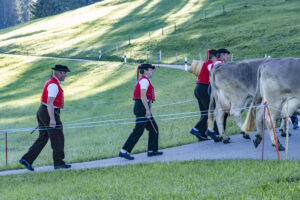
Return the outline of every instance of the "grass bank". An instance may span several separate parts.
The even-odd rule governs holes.
[[[29,54],[48,55],[63,57],[97,59],[99,48],[104,48],[106,52],[102,62],[80,62],[5,55],[0,57],[0,129],[36,127],[35,113],[39,105],[41,91],[44,83],[50,76],[50,68],[57,63],[66,64],[72,71],[62,86],[65,91],[66,106],[62,113],[63,122],[72,122],[69,126],[65,125],[66,145],[66,158],[68,162],[75,162],[98,159],[115,156],[132,130],[134,119],[132,112],[132,93],[135,82],[135,71],[138,63],[145,61],[145,51],[155,52],[152,61],[156,62],[158,50],[162,50],[163,63],[176,63],[176,51],[181,63],[186,55],[190,59],[199,59],[199,51],[204,57],[204,51],[209,48],[227,47],[234,55],[234,60],[263,56],[267,54],[276,57],[298,56],[300,52],[299,23],[299,4],[297,0],[281,0],[267,1],[267,6],[263,6],[260,0],[248,0],[248,6],[244,7],[242,1],[199,1],[191,0],[170,2],[165,0],[145,1],[138,0],[134,1],[105,1],[83,8],[9,28],[0,31],[0,51],[13,54],[26,54],[28,49]],[[158,96],[152,111],[155,116],[178,113],[197,112],[198,108],[193,92],[195,84],[194,75],[178,70],[159,68],[155,73],[152,81]],[[189,129],[194,126],[200,116],[184,115],[156,117],[160,130],[160,148],[195,142],[198,140],[188,134]],[[36,133],[31,136],[28,131],[8,135],[9,168],[19,168],[17,161],[37,137]],[[38,159],[35,166],[52,164],[51,150],[48,145]],[[120,63],[120,57],[115,57],[115,46],[120,43],[119,54],[126,52],[133,52],[129,57],[131,63],[126,64]],[[0,135],[0,168],[4,170],[4,136],[2,131]],[[134,150],[134,153],[146,150],[147,134],[145,134]],[[174,20],[177,24],[177,31],[167,32],[161,37],[161,26],[174,26]],[[226,134],[238,134],[239,130],[230,119]],[[120,119],[128,124],[116,124],[106,121]],[[135,35],[130,45],[126,45],[129,35]],[[203,19],[203,10],[207,10],[207,19]],[[220,12],[223,2],[225,6],[225,13]],[[150,40],[147,34],[151,31]]]
[[[0,184],[1,199],[11,200],[24,199],[89,199],[300,199],[300,163],[296,161],[281,162],[273,161],[265,161],[237,160],[235,161],[201,161],[179,162],[148,164],[141,164],[133,166],[113,167],[88,170],[72,171],[61,171],[1,177]]]

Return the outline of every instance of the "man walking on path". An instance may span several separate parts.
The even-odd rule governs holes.
[[[27,153],[20,159],[19,163],[25,166],[29,170],[34,171],[32,164],[47,143],[50,137],[51,146],[53,150],[54,169],[66,168],[70,168],[72,166],[65,163],[63,160],[65,156],[64,153],[64,140],[63,127],[62,123],[60,119],[60,111],[64,106],[64,96],[62,88],[60,86],[60,82],[65,80],[67,74],[65,73],[70,72],[67,66],[57,65],[51,69],[53,69],[53,76],[44,84],[41,100],[41,104],[37,112],[37,117],[39,132],[39,136],[33,145],[29,149]]]
[[[201,113],[201,117],[200,119],[195,126],[190,131],[191,134],[195,135],[198,139],[200,141],[204,140],[208,140],[208,139],[205,133],[207,129],[208,112],[210,99],[210,94],[208,93],[209,81],[209,73],[208,66],[216,61],[216,55],[217,51],[213,49],[208,51],[208,59],[204,62],[199,75],[198,77],[197,84],[194,90],[194,94],[198,101],[199,108]]]
[[[209,65],[208,68],[209,71],[211,71],[211,70],[214,66],[215,65],[219,63],[226,63],[228,59],[228,57],[230,53],[231,52],[224,48],[222,48],[217,50],[216,55],[217,58],[214,63]],[[215,124],[214,128],[215,130],[211,129],[213,130],[207,129],[206,131],[206,135],[207,135],[214,139],[215,142],[219,142],[220,141],[219,137],[216,136],[217,133],[217,135],[219,134],[217,130],[216,122],[213,124]],[[226,123],[228,115],[229,114],[225,113],[223,122],[224,132],[226,128]],[[212,91],[208,92],[211,93],[211,92]]]
[[[135,127],[130,135],[119,153],[120,157],[130,160],[135,159],[130,154],[133,148],[143,134],[145,127],[149,131],[148,146],[148,154],[147,152],[148,157],[162,155],[163,152],[158,151],[158,138],[159,134],[158,127],[151,113],[151,106],[155,99],[154,89],[150,81],[151,76],[152,77],[155,67],[150,64],[141,64],[138,68],[137,74],[141,73],[142,77],[138,80],[135,86],[133,96],[133,100],[135,101],[134,108],[134,113],[136,116],[136,122]]]

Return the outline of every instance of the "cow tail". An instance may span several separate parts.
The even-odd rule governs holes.
[[[214,105],[214,100],[212,92],[210,95],[210,101],[208,113],[208,129],[212,130],[214,126],[214,108],[215,110]]]
[[[262,98],[260,88],[260,81],[261,71],[260,73],[261,68],[261,66],[258,70],[257,75],[257,83],[255,95],[253,99],[252,103],[242,127],[242,131],[248,132],[252,132],[254,130],[255,126],[256,114],[257,108],[252,106],[255,106],[261,103],[262,102]]]

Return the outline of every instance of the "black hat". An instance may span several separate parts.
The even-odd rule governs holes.
[[[209,54],[216,56],[217,52],[218,51],[214,49],[210,49],[212,50],[209,50]]]
[[[224,48],[220,48],[222,49],[218,49],[217,52],[218,53],[226,53],[230,54],[230,52],[226,49]]]
[[[150,68],[155,69],[155,66],[154,66],[150,64],[142,64],[138,66],[138,69],[145,69]]]
[[[55,67],[50,68],[57,71],[71,72],[70,71],[67,66],[61,65],[55,65]]]

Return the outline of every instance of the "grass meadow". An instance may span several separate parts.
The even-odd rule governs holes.
[[[140,62],[157,63],[158,51],[162,51],[162,63],[184,64],[184,57],[188,57],[188,64],[194,59],[199,59],[199,52],[204,57],[208,48],[227,48],[234,54],[233,59],[260,58],[267,54],[273,57],[299,57],[300,36],[299,11],[300,5],[298,0],[267,0],[264,6],[262,0],[249,0],[245,8],[244,1],[226,0],[176,0],[172,1],[162,0],[134,0],[130,1],[116,0],[107,0],[85,7],[53,16],[36,20],[10,28],[0,30],[0,170],[22,168],[17,162],[38,136],[36,132],[30,136],[30,130],[20,128],[34,128],[37,124],[35,115],[40,103],[40,97],[44,83],[51,75],[51,67],[58,63],[69,66],[71,72],[62,84],[65,94],[65,106],[60,117],[64,123],[66,161],[69,163],[115,157],[134,127],[132,92],[136,81],[136,68]],[[278,163],[274,161],[263,162],[247,160],[237,161],[200,161],[142,164],[131,166],[75,171],[62,171],[1,177],[0,182],[0,199],[299,199],[299,161],[291,161]],[[196,78],[193,74],[179,70],[163,68],[156,68],[152,81],[156,92],[157,101],[153,105],[152,113],[156,118],[160,132],[159,148],[163,148],[196,142],[198,140],[189,134],[189,130],[195,125],[200,116],[198,105],[193,94]],[[34,167],[52,164],[52,152],[49,143],[34,163]],[[33,57],[28,55],[50,56],[97,60],[100,48],[103,54],[100,61],[75,61]],[[134,149],[133,153],[147,151],[147,134],[144,134]],[[230,117],[226,131],[228,135],[239,134],[239,130]],[[8,133],[8,166],[5,165],[5,144],[4,132],[8,129],[19,129]],[[121,57],[126,52],[129,63],[124,64]],[[164,26],[164,36],[160,33]],[[226,11],[222,12],[223,3]],[[118,45],[118,55],[115,54]],[[176,62],[176,52],[179,58]]]
[[[70,66],[71,72],[62,86],[65,92],[65,106],[61,115],[64,124],[66,160],[70,162],[76,162],[99,159],[116,156],[132,130],[134,126],[135,117],[132,112],[133,108],[132,93],[136,78],[136,65],[131,64],[92,62],[79,63],[67,61],[62,63]],[[198,140],[189,134],[189,130],[194,126],[200,116],[198,105],[193,93],[195,82],[195,76],[188,72],[163,68],[157,68],[152,80],[157,96],[157,101],[153,105],[153,113],[156,117],[160,132],[160,148],[162,148],[195,142]],[[7,77],[1,95],[2,100],[0,108],[5,111],[0,120],[0,130],[9,129],[33,128],[37,125],[35,113],[40,104],[40,96],[44,82],[51,74],[50,66],[54,65],[57,61],[49,60],[37,60],[26,57],[10,56],[13,60],[6,57],[1,59],[10,61],[3,69],[5,73],[10,74],[10,71],[14,71],[12,77]],[[27,150],[37,137],[38,131],[31,135],[29,130],[8,133],[8,169],[21,167],[17,161]],[[35,166],[51,164],[52,160],[50,142],[35,162]],[[147,151],[148,134],[145,133],[134,149],[133,153]],[[0,167],[6,169],[5,163],[4,136],[3,131],[0,136],[1,148]],[[228,133],[233,134],[240,133],[238,129],[231,118]],[[13,81],[13,77],[20,77],[12,84],[8,81]]]
[[[99,159],[116,156],[134,126],[132,93],[136,78],[136,68],[138,63],[147,61],[138,53],[157,52],[162,49],[162,62],[171,63],[176,62],[175,50],[181,59],[188,54],[189,59],[199,59],[199,52],[212,47],[226,47],[232,51],[235,59],[262,57],[266,53],[276,56],[294,56],[299,54],[299,26],[297,22],[297,1],[285,1],[277,0],[264,6],[255,0],[249,1],[246,9],[241,2],[226,0],[225,14],[220,14],[218,9],[213,10],[218,5],[222,5],[222,0],[211,3],[207,1],[155,1],[150,2],[136,1],[105,1],[86,7],[54,16],[37,20],[0,31],[0,52],[12,54],[26,54],[25,48],[30,54],[39,55],[91,59],[98,59],[96,49],[107,46],[107,52],[101,62],[64,61],[52,59],[45,59],[27,56],[7,55],[0,54],[0,130],[36,127],[35,113],[40,103],[40,96],[44,82],[51,76],[50,68],[57,63],[65,64],[73,70],[62,85],[65,92],[66,106],[62,113],[62,119],[65,124],[66,146],[66,161],[75,162]],[[160,149],[198,141],[188,133],[198,120],[198,106],[193,93],[196,77],[183,71],[163,68],[158,68],[152,80],[155,87],[157,98],[153,108],[160,130]],[[8,169],[21,167],[17,162],[37,137],[37,132],[31,135],[26,131],[8,134]],[[115,54],[115,49],[108,49],[118,43],[126,34],[138,35],[142,33],[146,35],[151,30],[151,39],[141,36],[131,40],[132,44],[120,46],[119,53],[132,51],[132,58],[128,64],[123,64]],[[35,162],[35,167],[52,163],[50,144]],[[177,32],[166,32],[165,36],[155,35],[152,30],[159,30],[162,24],[171,26],[177,20]],[[5,169],[4,142],[3,130],[0,135],[1,146],[0,169]],[[146,150],[147,134],[145,134],[135,148],[134,153]],[[231,118],[228,123],[227,135],[238,134],[239,130]],[[204,21],[202,13],[203,9],[207,9],[207,17]],[[166,114],[187,113],[180,115],[166,116]],[[124,124],[115,124],[117,119]],[[69,54],[63,50],[70,50]],[[92,56],[91,51],[96,53]]]
[[[0,184],[1,199],[11,200],[26,199],[49,199],[53,200],[90,199],[166,199],[256,199],[300,199],[300,163],[296,161],[279,162],[275,161],[266,161],[236,160],[234,161],[198,161],[178,162],[147,164],[140,164],[132,166],[113,167],[75,171],[59,171],[43,173],[39,173],[1,177]]]

